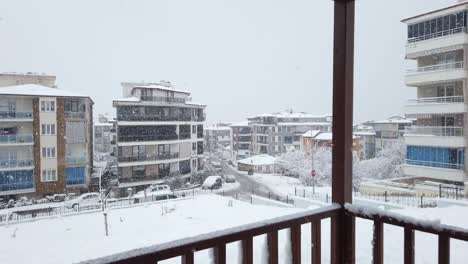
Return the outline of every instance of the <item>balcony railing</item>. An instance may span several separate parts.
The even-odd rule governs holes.
[[[30,182],[12,183],[0,184],[0,192],[7,191],[12,191],[28,189],[32,189],[34,186],[33,182],[31,180]]]
[[[464,164],[450,163],[444,163],[431,161],[427,161],[415,160],[406,159],[406,164],[411,165],[422,166],[440,168],[449,169],[460,170],[464,170]]]
[[[67,164],[85,164],[87,162],[86,157],[79,157],[67,156],[65,159]]]
[[[440,37],[445,36],[457,34],[461,33],[465,33],[467,32],[467,28],[465,27],[458,27],[460,28],[456,28],[443,31],[425,35],[424,36],[420,36],[415,38],[411,38],[407,40],[408,44],[412,43]]]
[[[162,102],[179,103],[185,103],[187,99],[183,98],[170,97],[152,96],[141,96],[141,100],[144,101],[153,101]]]
[[[31,143],[33,140],[33,135],[25,134],[14,134],[12,135],[0,135],[0,143]]]
[[[464,135],[463,127],[454,127],[422,126],[413,126],[406,128],[405,133],[405,134],[410,135],[423,135],[442,136],[454,136],[459,137]]]
[[[150,141],[154,141],[173,140],[178,140],[178,135],[176,134],[171,134],[167,135],[140,135],[136,136],[130,135],[119,135],[119,141],[122,142],[131,142]]]
[[[65,118],[74,119],[85,119],[87,114],[86,112],[65,112]]]
[[[127,157],[124,156],[118,157],[118,161],[121,162],[129,162],[146,161],[165,160],[171,159],[175,159],[179,158],[179,153],[160,153],[162,154],[154,155],[137,156]]]
[[[455,62],[442,64],[438,64],[420,67],[419,67],[415,69],[411,69],[407,70],[407,74],[410,75],[418,74],[427,72],[440,71],[456,69],[460,69],[464,67],[464,63],[465,62],[461,61],[459,62]]]
[[[190,139],[191,137],[191,133],[189,132],[181,133],[183,132],[179,133],[179,139]]]
[[[420,104],[424,104],[443,103],[463,103],[464,101],[464,97],[462,96],[448,96],[446,97],[428,97],[415,99],[409,100],[407,102],[408,105]]]
[[[191,119],[191,116],[186,116],[182,115],[178,116],[174,115],[175,116],[152,115],[128,115],[124,116],[122,115],[118,117],[120,121],[197,121],[193,119]]]
[[[0,160],[0,167],[3,168],[15,168],[33,166],[33,160],[31,159],[26,159],[22,160]]]
[[[0,114],[0,119],[32,119],[33,117],[33,116],[32,112],[15,112],[1,111]]]

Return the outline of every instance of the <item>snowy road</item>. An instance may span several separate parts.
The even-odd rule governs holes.
[[[265,185],[257,182],[252,179],[247,175],[242,174],[238,172],[232,168],[225,162],[222,163],[225,175],[234,175],[239,183],[240,187],[234,190],[227,191],[223,194],[226,196],[238,196],[238,199],[243,200],[250,201],[250,196],[252,192],[259,193],[266,195],[270,192],[273,194],[274,192]]]

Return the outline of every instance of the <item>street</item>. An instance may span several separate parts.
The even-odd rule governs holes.
[[[230,167],[227,163],[223,161],[222,163],[223,169],[225,175],[234,175],[239,183],[240,187],[234,190],[227,191],[223,194],[226,196],[236,196],[241,200],[250,201],[250,196],[252,192],[265,195],[268,195],[269,191],[272,195],[274,193],[266,186],[257,182],[250,178],[250,176],[242,174]]]

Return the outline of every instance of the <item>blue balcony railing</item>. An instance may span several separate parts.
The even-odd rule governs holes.
[[[67,164],[85,164],[86,162],[86,157],[79,157],[67,156],[65,159]]]
[[[6,168],[23,167],[32,166],[33,164],[33,160],[31,159],[26,159],[22,160],[0,160],[0,167],[2,168]]]
[[[0,135],[0,143],[28,143],[33,142],[33,135],[27,134],[13,134],[11,135]]]
[[[454,163],[444,163],[432,161],[413,160],[407,159],[406,159],[406,164],[420,166],[432,167],[439,168],[449,169],[460,170],[464,170],[464,164]]]
[[[31,112],[14,112],[4,111],[0,111],[0,119],[32,119],[33,117],[33,113]]]

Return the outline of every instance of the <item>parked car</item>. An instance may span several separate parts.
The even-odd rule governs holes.
[[[65,201],[66,197],[67,197],[66,194],[52,194],[54,195],[50,195],[46,196],[46,199],[50,202],[61,202]]]
[[[152,195],[145,197],[140,195],[136,195],[132,198],[134,198],[134,203],[139,203],[147,201],[160,201],[165,200],[174,199],[178,198],[175,194],[171,193],[167,194],[164,194]]]
[[[236,179],[234,175],[229,175],[225,176],[225,182],[228,183],[232,183],[236,182]]]
[[[72,208],[76,210],[83,208],[89,209],[94,208],[99,208],[101,205],[101,199],[99,193],[92,192],[90,193],[85,193],[73,199],[69,200],[65,202],[65,206],[70,209]]]
[[[222,180],[221,176],[210,176],[206,178],[202,185],[202,189],[218,189],[222,187]]]
[[[139,202],[144,201],[145,198],[149,200],[155,200],[155,196],[156,198],[157,196],[159,201],[159,197],[164,197],[168,195],[173,195],[173,194],[169,186],[167,185],[155,184],[157,185],[152,185],[147,188],[144,190],[137,193],[132,197],[136,199],[135,202]]]

